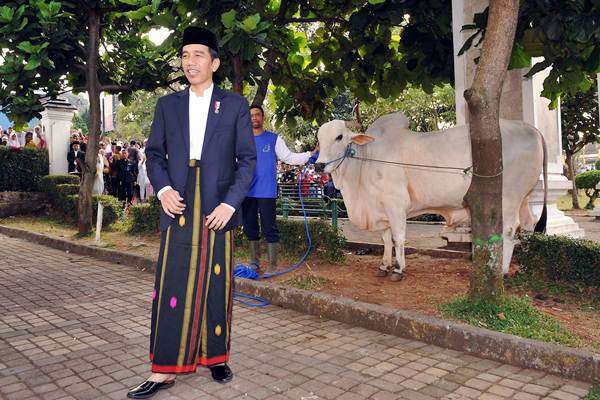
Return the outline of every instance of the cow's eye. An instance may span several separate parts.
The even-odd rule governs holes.
[[[340,135],[336,137],[336,139],[337,141],[341,141],[343,137],[343,136],[341,133]]]

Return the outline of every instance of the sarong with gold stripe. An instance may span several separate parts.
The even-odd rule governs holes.
[[[150,346],[150,359],[152,363],[152,373],[188,373],[196,371],[197,365],[210,366],[225,362],[229,359],[233,282],[232,278],[233,248],[233,231],[216,232],[207,228],[205,224],[206,218],[201,206],[200,169],[196,160],[191,159],[184,197],[186,208],[181,216],[177,216],[162,236],[153,294]]]

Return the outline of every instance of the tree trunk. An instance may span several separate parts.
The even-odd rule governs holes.
[[[575,177],[575,173],[573,159],[573,154],[567,149],[565,153],[566,155],[566,162],[568,170],[569,178],[572,183],[572,199],[573,209],[580,209],[580,206],[578,196],[578,190],[576,186]]]
[[[243,96],[243,79],[241,61],[239,54],[233,55],[232,59],[234,76],[233,82],[233,91]]]
[[[88,140],[83,168],[83,178],[79,192],[78,213],[79,211],[78,230],[80,234],[86,234],[91,232],[93,215],[92,202],[92,190],[96,172],[96,167],[100,129],[100,90],[97,72],[97,65],[99,54],[100,20],[100,14],[98,10],[90,8],[88,18],[88,35],[86,69],[87,92],[90,104],[90,115]]]
[[[260,83],[258,85],[257,90],[252,103],[254,105],[262,105],[266,97],[271,76],[272,72],[272,65],[275,61],[275,52],[268,50],[265,56],[266,61],[263,70]]]
[[[471,88],[466,90],[464,94],[469,110],[471,146],[473,169],[473,180],[464,199],[471,214],[473,264],[471,274],[469,295],[472,300],[482,300],[495,301],[504,294],[502,271],[503,241],[502,196],[502,142],[499,123],[499,109],[502,86],[506,73],[513,45],[518,15],[518,0],[490,0],[488,23],[480,58]]]

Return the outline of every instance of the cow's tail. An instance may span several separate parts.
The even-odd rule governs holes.
[[[543,135],[540,131],[536,129],[540,137],[542,142],[543,154],[543,183],[544,187],[543,206],[542,212],[540,218],[534,228],[534,232],[545,233],[547,225],[547,206],[548,184],[548,162],[547,145],[545,139]]]

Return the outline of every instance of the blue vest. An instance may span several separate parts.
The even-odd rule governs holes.
[[[269,131],[265,131],[259,135],[254,137],[256,148],[257,158],[256,167],[251,187],[246,197],[267,198],[277,198],[277,157],[275,151],[275,147],[278,136],[277,134]]]

